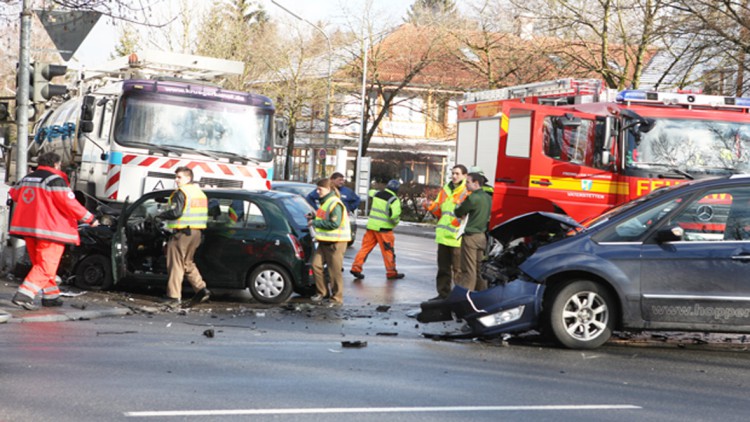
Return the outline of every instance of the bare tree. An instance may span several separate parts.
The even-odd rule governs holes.
[[[326,96],[327,82],[327,68],[324,66],[328,52],[326,43],[320,34],[311,32],[311,28],[300,22],[281,21],[275,24],[283,29],[283,35],[270,30],[265,32],[263,38],[257,38],[253,44],[254,56],[253,73],[247,84],[275,100],[276,112],[287,120],[289,127],[286,150],[286,163],[283,176],[284,180],[289,180],[298,130],[303,126],[312,134],[317,132],[323,137],[323,125],[316,127],[314,122],[322,122],[323,107],[315,104],[323,104]],[[325,28],[324,24],[320,22],[319,27]]]
[[[693,40],[685,56],[680,58],[682,63],[691,63],[700,70],[695,72],[705,85],[708,92],[726,95],[742,95],[750,91],[746,77],[747,67],[747,56],[750,51],[750,0],[669,0],[667,2],[674,15],[678,17],[680,25],[672,25],[671,35],[675,38],[689,38]]]
[[[376,22],[380,23],[369,4],[363,12],[352,16],[362,16],[361,20],[350,22],[351,33],[359,35],[357,42],[352,43],[348,51],[349,59],[348,64],[342,71],[341,77],[350,78],[350,88],[361,86],[365,48],[367,48],[367,82],[363,118],[351,116],[351,120],[345,126],[364,128],[364,134],[361,148],[363,156],[367,154],[370,143],[395,106],[402,105],[408,107],[417,94],[412,89],[418,86],[421,91],[437,90],[443,81],[428,79],[423,71],[432,66],[439,67],[452,59],[443,47],[448,34],[446,27],[451,24],[442,19],[432,20],[441,24],[419,26],[405,24],[394,30],[375,26]],[[357,94],[357,100],[362,101]]]
[[[643,69],[654,50],[653,46],[660,40],[664,30],[660,17],[665,14],[666,6],[663,0],[512,0],[515,7],[533,17],[539,27],[537,36],[545,36],[551,38],[546,53],[560,59],[561,64],[576,72],[599,74],[609,87],[621,89],[630,86],[637,87]]]

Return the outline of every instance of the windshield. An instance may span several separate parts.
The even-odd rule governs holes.
[[[619,205],[596,217],[584,220],[579,223],[585,227],[590,229],[599,225],[617,216],[642,203],[659,197],[679,186],[680,185],[674,185],[668,186],[661,187],[645,195]]]
[[[117,142],[125,146],[143,147],[143,144],[152,145],[160,149],[180,153],[188,152],[192,150],[232,155],[255,160],[268,161],[272,160],[272,115],[270,111],[249,105],[224,102],[210,99],[138,92],[129,92],[123,98],[116,114],[114,138]]]
[[[698,173],[718,174],[750,172],[750,123],[687,119],[674,119],[656,118],[654,127],[646,133],[641,133],[635,128],[627,130],[626,137],[626,168],[646,168],[662,167],[686,172],[691,174]],[[625,119],[625,128],[634,121]]]

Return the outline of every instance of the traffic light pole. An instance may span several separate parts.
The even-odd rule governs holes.
[[[29,120],[30,71],[30,40],[32,13],[29,0],[23,0],[22,5],[19,57],[18,80],[16,103],[16,124],[17,128],[16,161],[16,181],[20,180],[27,174],[27,159]],[[11,238],[10,264],[11,268],[21,258],[23,244],[18,238]],[[3,253],[4,261],[7,254]]]
[[[29,130],[28,118],[30,99],[30,84],[31,76],[29,71],[30,67],[30,40],[32,12],[30,5],[30,0],[23,0],[21,19],[20,44],[20,52],[18,74],[18,81],[16,103],[17,146],[16,151],[16,181],[20,180],[26,175],[27,170],[28,129]]]

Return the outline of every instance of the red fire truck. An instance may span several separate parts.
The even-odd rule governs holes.
[[[547,211],[564,213],[578,220],[597,215],[618,204],[645,194],[656,188],[690,179],[749,172],[750,168],[750,98],[716,96],[691,93],[626,90],[618,93],[605,88],[601,81],[588,79],[562,79],[488,91],[468,93],[459,105],[456,163],[481,167],[490,180],[495,180],[491,226],[530,211]]]

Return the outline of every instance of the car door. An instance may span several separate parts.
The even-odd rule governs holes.
[[[209,200],[209,217],[202,244],[196,254],[196,262],[202,275],[209,285],[236,288],[244,288],[248,270],[267,258],[269,245],[267,241],[270,230],[266,213],[261,203],[251,197],[232,194],[207,193]]]
[[[600,214],[615,204],[618,187],[609,165],[601,162],[601,150],[604,143],[605,121],[592,114],[575,111],[568,108],[510,102],[503,105],[495,185],[495,200],[493,204],[493,224],[524,213],[536,211],[564,212],[578,220]]]
[[[122,213],[118,219],[117,228],[113,235],[112,246],[113,283],[116,283],[125,278],[133,276],[146,279],[166,279],[166,259],[163,246],[166,239],[166,235],[155,217],[168,208],[168,198],[172,191],[159,191],[146,194],[129,206],[126,200]]]
[[[641,309],[644,320],[689,329],[713,327],[717,325],[730,326],[750,326],[750,281],[747,276],[750,271],[750,240],[747,235],[750,231],[750,185],[732,187],[710,189],[690,198],[662,223],[662,227],[680,226],[684,231],[683,240],[661,243],[647,241],[643,246],[641,272]]]

